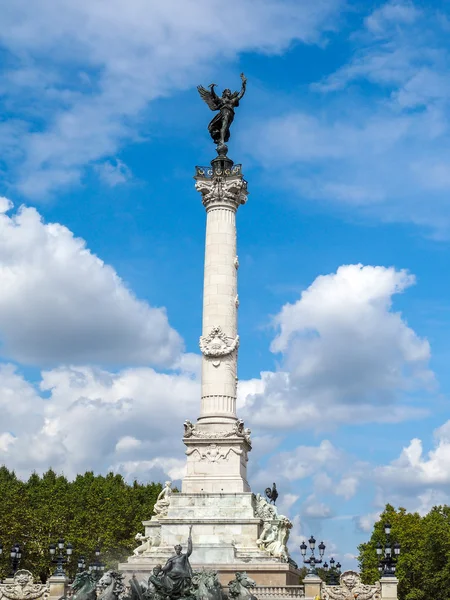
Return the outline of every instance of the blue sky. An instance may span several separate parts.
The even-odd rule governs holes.
[[[57,12],[48,0],[0,2],[4,24],[0,37],[2,115],[0,121],[0,332],[2,359],[0,370],[0,460],[23,475],[52,466],[72,477],[77,471],[114,469],[130,479],[179,479],[183,469],[182,421],[195,418],[199,408],[199,352],[205,213],[192,181],[195,164],[208,164],[215,152],[206,128],[211,114],[196,93],[196,84],[238,88],[242,70],[248,78],[248,90],[233,123],[229,155],[243,167],[251,195],[238,214],[240,363],[240,413],[254,432],[249,474],[255,492],[278,480],[282,508],[294,521],[291,550],[312,533],[324,539],[330,551],[348,567],[386,501],[425,513],[433,504],[447,502],[450,491],[450,440],[448,363],[450,236],[449,190],[449,3],[263,0],[197,1],[61,1]]]

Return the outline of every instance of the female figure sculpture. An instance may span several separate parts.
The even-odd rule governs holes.
[[[152,520],[158,520],[158,517],[163,517],[167,516],[168,510],[170,503],[170,498],[172,493],[171,486],[171,481],[166,481],[164,487],[158,496],[153,510],[155,514],[152,518]]]
[[[241,76],[242,84],[241,91],[232,93],[230,89],[225,89],[220,98],[213,89],[218,85],[213,83],[208,86],[209,91],[199,84],[198,90],[202,98],[208,105],[211,110],[220,111],[211,121],[208,127],[209,133],[216,144],[219,155],[221,150],[227,151],[226,144],[230,136],[230,127],[234,119],[235,109],[239,104],[245,93],[247,80],[242,72]]]

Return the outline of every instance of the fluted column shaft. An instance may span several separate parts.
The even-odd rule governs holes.
[[[201,411],[199,421],[221,423],[236,419],[237,365],[237,357],[239,342],[237,330],[237,312],[238,308],[237,281],[238,261],[236,251],[236,213],[238,206],[246,201],[246,185],[241,176],[213,178],[208,180],[197,180],[196,187],[202,194],[207,214],[205,254],[202,335],[200,339],[200,348],[203,354],[202,365]]]

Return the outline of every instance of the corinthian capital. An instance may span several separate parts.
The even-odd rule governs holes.
[[[203,178],[197,177],[195,187],[202,195],[202,201],[207,211],[214,207],[223,207],[230,208],[236,211],[238,207],[246,202],[248,193],[247,188],[247,182],[240,176],[233,176],[229,177],[223,177]]]

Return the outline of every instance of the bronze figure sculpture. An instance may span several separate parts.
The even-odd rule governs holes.
[[[242,84],[241,91],[232,93],[230,89],[225,89],[220,98],[216,93],[214,89],[218,85],[213,83],[208,86],[209,91],[200,85],[197,88],[202,98],[208,105],[211,110],[220,112],[211,120],[208,126],[209,133],[217,146],[217,150],[219,154],[225,154],[227,150],[226,143],[230,137],[230,127],[234,119],[235,112],[235,108],[239,106],[239,102],[243,97],[245,93],[247,80],[242,72],[241,75]]]
[[[193,574],[189,559],[192,552],[192,526],[190,526],[186,553],[182,554],[182,547],[179,545],[175,546],[175,555],[168,559],[165,566],[157,565],[149,579],[149,585],[152,589],[156,599],[163,598],[173,600],[177,600],[189,595],[189,591],[191,587]]]

